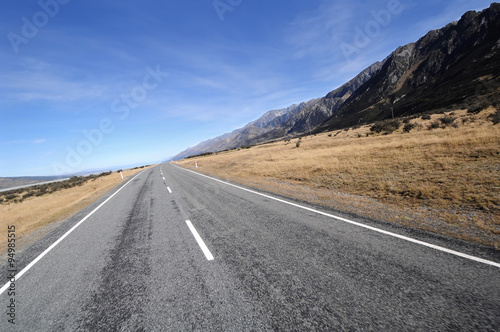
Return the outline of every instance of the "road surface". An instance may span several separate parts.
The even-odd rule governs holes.
[[[16,254],[15,268],[18,277],[2,289],[1,299],[4,313],[0,319],[0,331],[312,331],[362,330],[395,331],[496,331],[500,330],[500,254],[496,251],[405,228],[344,215],[288,199],[250,191],[168,164],[162,164],[140,173],[70,219],[32,246]],[[5,256],[1,272],[6,283],[9,269]]]

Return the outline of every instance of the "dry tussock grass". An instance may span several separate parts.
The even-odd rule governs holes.
[[[296,138],[289,142],[279,142],[197,159],[201,172],[282,194],[372,217],[400,223],[490,245],[500,246],[500,126],[488,122],[488,117],[494,110],[490,109],[477,114],[469,114],[464,110],[432,115],[430,120],[414,119],[410,120],[416,127],[409,133],[404,133],[402,128],[390,135],[371,135],[369,125],[353,130],[321,134],[303,138],[300,147],[296,147]],[[428,130],[429,125],[445,116],[454,117],[456,126]],[[178,163],[191,168],[195,161],[187,159]]]
[[[30,197],[19,203],[13,203],[0,205],[0,251],[4,252],[6,250],[7,230],[7,225],[15,225],[16,231],[16,245],[21,245],[25,244],[29,234],[36,233],[48,225],[61,221],[69,217],[95,201],[100,197],[126,179],[128,177],[137,173],[142,170],[129,170],[123,171],[124,179],[122,181],[120,174],[115,172],[111,174],[86,183],[82,186],[65,189],[47,195],[36,197]],[[28,239],[33,242],[37,237]],[[45,232],[41,232],[37,235],[41,236]]]

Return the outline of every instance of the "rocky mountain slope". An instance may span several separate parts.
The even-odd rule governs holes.
[[[411,115],[417,113],[459,108],[479,108],[497,104],[499,100],[500,76],[500,4],[495,3],[480,13],[472,11],[465,13],[459,21],[451,23],[441,29],[431,31],[415,43],[411,43],[395,50],[386,60],[380,71],[375,74],[348,99],[330,119],[320,126],[319,131],[343,128],[362,123],[368,123],[393,117]]]
[[[309,133],[323,123],[327,119],[333,115],[356,90],[373,76],[382,66],[382,62],[377,62],[364,70],[354,78],[337,89],[329,93],[324,97],[317,100],[297,113],[282,125],[269,132],[264,134],[255,141],[255,143],[285,137],[291,137]]]
[[[209,152],[214,152],[221,151],[251,144],[253,140],[274,129],[280,126],[298,112],[314,101],[313,100],[308,102],[304,102],[298,105],[293,105],[289,107],[282,109],[268,111],[258,119],[249,123],[243,127],[232,132],[224,134],[214,138],[202,142],[193,147],[189,148],[175,156],[174,159],[181,159],[193,155]]]
[[[377,62],[364,70],[358,75],[347,83],[323,97],[305,102],[282,109],[269,111],[258,119],[234,131],[200,143],[194,147],[188,149],[175,156],[174,159],[181,159],[190,156],[208,152],[216,152],[254,144],[287,136],[293,136],[310,131],[316,128],[328,118],[347,100],[349,96],[372,76],[382,66],[382,62]]]
[[[204,142],[177,155],[176,159],[207,152],[214,152],[286,138],[369,123],[386,119],[426,112],[436,112],[450,109],[467,108],[480,108],[500,104],[500,4],[494,2],[490,7],[480,12],[471,11],[464,14],[460,20],[449,24],[441,29],[431,31],[417,41],[398,48],[382,62],[374,63],[350,81],[323,97],[283,109],[270,111],[242,128]]]

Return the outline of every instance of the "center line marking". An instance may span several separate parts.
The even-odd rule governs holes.
[[[165,179],[165,177],[161,177],[163,178],[164,181]]]
[[[173,191],[169,188],[171,187],[167,187],[168,192],[171,194],[172,192]]]
[[[194,236],[198,244],[202,250],[206,257],[208,261],[214,260],[214,258],[213,256],[205,244],[203,240],[198,233],[192,224],[190,220],[186,220],[186,223],[189,228]]]

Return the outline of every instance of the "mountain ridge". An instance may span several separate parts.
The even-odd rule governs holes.
[[[355,77],[335,90],[328,93],[325,97],[313,99],[281,109],[272,110],[267,112],[259,118],[236,130],[201,142],[195,146],[185,150],[175,156],[174,160],[185,158],[190,156],[212,152],[217,152],[255,144],[278,138],[285,136],[293,136],[301,133],[309,129],[315,128],[331,115],[332,111],[336,106],[340,106],[345,101],[347,96],[353,92],[382,66],[382,62],[376,62],[365,69]]]
[[[400,117],[429,112],[437,112],[453,108],[482,108],[500,104],[500,3],[493,3],[481,12],[467,11],[459,20],[448,24],[442,28],[429,31],[417,41],[398,47],[382,61],[376,62],[362,71],[354,78],[322,97],[282,109],[267,112],[258,119],[234,131],[203,142],[178,154],[174,159],[179,159],[202,153],[215,152],[282,139],[376,122],[394,117]]]
[[[500,4],[494,2],[490,7],[480,12],[470,11],[465,13],[459,21],[453,22],[440,29],[430,31],[417,41],[397,48],[386,60],[381,70],[362,86],[344,103],[335,116],[326,121],[316,131],[332,130],[360,124],[364,124],[395,117],[405,116],[428,111],[453,108],[487,107],[498,102],[500,68]],[[478,86],[485,86],[487,91],[478,91]]]

